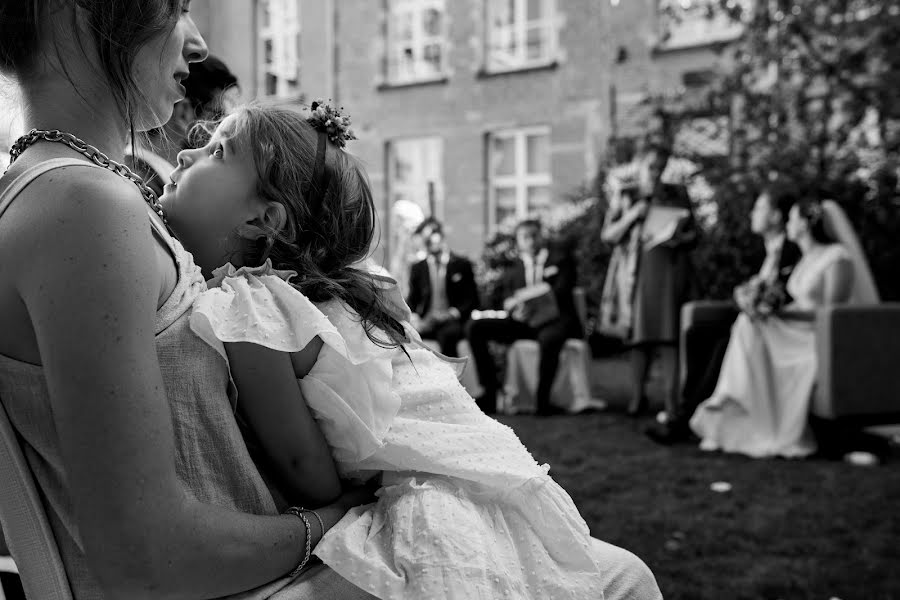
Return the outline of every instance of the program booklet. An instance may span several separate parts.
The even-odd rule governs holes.
[[[528,324],[531,328],[538,328],[560,316],[559,310],[554,292],[549,284],[545,282],[517,290],[514,295],[519,304],[519,308],[513,312],[513,317]]]

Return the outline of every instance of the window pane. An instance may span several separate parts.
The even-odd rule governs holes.
[[[277,94],[277,86],[278,80],[276,76],[271,73],[267,73],[265,77],[265,94],[268,96],[273,96]]]
[[[527,209],[529,214],[536,213],[540,213],[549,208],[551,203],[550,192],[549,188],[546,186],[532,186],[527,189]]]
[[[425,46],[424,53],[424,75],[435,75],[441,73],[441,57],[442,49],[441,45],[436,43]]]
[[[260,0],[259,7],[258,54],[259,96],[287,96],[295,94],[299,88],[301,71],[301,60],[299,6],[299,0]]]
[[[269,2],[263,0],[260,4],[260,24],[262,29],[268,29],[271,23],[270,6]]]
[[[550,169],[549,148],[549,136],[545,134],[538,134],[526,136],[527,173],[531,174],[538,174],[549,173]]]
[[[545,36],[546,28],[542,25],[535,27],[529,27],[527,31],[526,48],[527,59],[532,60],[542,59],[546,55],[545,48]]]
[[[493,175],[498,176],[511,175],[515,174],[515,138],[511,137],[494,137],[492,143],[492,148],[491,157],[493,169],[492,170]]]
[[[490,11],[492,27],[504,27],[514,25],[516,18],[516,0],[491,0]]]
[[[527,21],[534,21],[541,20],[544,16],[544,10],[545,0],[528,0],[527,5]]]
[[[433,8],[425,11],[423,15],[423,28],[426,34],[430,36],[439,36],[442,32],[442,12]]]
[[[419,205],[425,214],[431,214],[430,193],[434,193],[434,210],[437,215],[443,215],[442,200],[443,187],[442,178],[442,140],[438,138],[417,138],[393,141],[390,145],[391,165],[390,182],[392,198],[396,199],[401,196]]]
[[[495,221],[499,228],[517,221],[516,208],[516,192],[515,188],[508,188],[500,187],[494,189],[495,204]]]
[[[412,162],[415,159],[408,152],[408,146],[401,143],[396,143],[394,148],[392,165],[393,167],[393,181],[404,186],[411,182],[414,166]]]
[[[414,27],[413,14],[409,12],[402,12],[397,15],[397,35],[397,40],[412,40],[414,36]]]

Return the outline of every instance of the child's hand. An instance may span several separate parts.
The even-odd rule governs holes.
[[[375,493],[380,486],[375,483],[378,479],[376,477],[374,481],[363,485],[346,489],[338,498],[331,503],[314,510],[321,517],[324,528],[323,534],[343,518],[349,510],[361,505],[373,503],[376,499]]]
[[[378,478],[374,480],[362,485],[346,489],[338,499],[334,503],[344,508],[345,512],[357,506],[375,502],[376,498],[375,493],[380,487],[376,482]]]

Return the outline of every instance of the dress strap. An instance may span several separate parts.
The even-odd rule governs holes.
[[[39,163],[31,167],[16,177],[0,195],[0,218],[6,209],[10,206],[15,198],[30,184],[43,174],[56,169],[71,166],[82,166],[105,170],[103,166],[73,158],[54,158]],[[148,206],[147,210],[153,230],[177,260],[178,253],[175,247],[171,234],[153,211]]]
[[[86,166],[94,168],[104,168],[95,164],[72,158],[56,158],[41,162],[31,167],[17,177],[0,195],[0,218],[22,190],[40,176],[52,170],[59,168],[71,166]]]

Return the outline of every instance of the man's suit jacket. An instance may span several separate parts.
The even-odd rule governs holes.
[[[794,268],[801,258],[802,254],[798,246],[789,240],[785,239],[781,251],[778,268],[778,280],[785,286],[785,290],[789,302],[791,297],[787,294],[786,287],[787,281],[792,273]]]
[[[550,284],[556,298],[560,313],[563,318],[571,317],[577,319],[573,296],[573,290],[576,284],[577,271],[574,256],[568,249],[561,246],[549,246],[548,255],[543,268],[543,280]],[[526,287],[526,277],[524,261],[517,257],[505,271],[500,280],[494,300],[494,308],[502,308],[503,301],[512,296],[517,290]]]
[[[468,320],[472,311],[479,307],[479,296],[471,262],[464,257],[451,253],[446,267],[445,284],[445,289],[449,306],[457,309],[460,313],[460,319],[464,322]],[[427,258],[412,266],[410,274],[410,291],[407,302],[411,309],[421,317],[425,318],[431,307],[432,297],[431,277]]]

